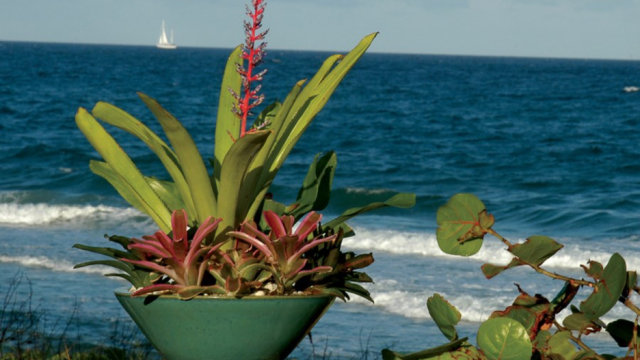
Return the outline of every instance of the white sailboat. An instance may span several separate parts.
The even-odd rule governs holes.
[[[163,19],[162,26],[162,30],[157,46],[157,48],[164,49],[176,49],[177,45],[174,44],[173,39],[173,30],[171,30],[171,37],[170,41],[168,40],[165,29],[165,23]]]

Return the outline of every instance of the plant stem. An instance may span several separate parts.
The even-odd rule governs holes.
[[[570,283],[574,285],[581,285],[591,287],[595,287],[595,283],[585,280],[580,280],[572,278],[555,273],[550,272],[544,269],[537,265],[530,263],[518,258],[518,260],[534,269],[537,272],[555,279],[565,281]],[[513,246],[510,242],[492,229],[489,229],[487,232],[500,240],[507,245],[510,250]]]

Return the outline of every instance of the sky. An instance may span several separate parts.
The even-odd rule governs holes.
[[[391,53],[591,58],[640,60],[640,0],[269,0],[263,25],[270,30],[267,41],[270,49],[346,51],[354,47],[361,38],[373,32],[381,32],[369,51]],[[176,43],[181,46],[232,48],[243,41],[242,24],[246,0],[0,0],[0,40],[13,41],[145,45],[154,45],[158,39],[162,20],[174,30]]]

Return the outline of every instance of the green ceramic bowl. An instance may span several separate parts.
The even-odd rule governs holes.
[[[218,359],[222,360],[285,359],[308,333],[333,302],[335,297],[331,295],[258,297],[250,296],[241,298],[199,297],[184,302],[173,295],[154,297],[140,297],[132,298],[127,288],[119,288],[115,292],[117,298],[145,335],[163,357],[168,360],[197,360]]]

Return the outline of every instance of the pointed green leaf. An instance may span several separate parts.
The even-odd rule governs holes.
[[[274,159],[280,148],[276,144],[276,137],[287,130],[283,130],[284,123],[293,104],[300,93],[305,80],[301,80],[296,84],[288,95],[267,129],[272,131],[274,135],[269,137],[260,152],[259,152],[249,173],[250,178],[257,177],[257,182],[258,186],[254,191],[254,201],[249,210],[247,217],[252,219],[258,210],[277,172],[270,172],[271,167],[268,159]],[[249,182],[255,182],[255,179],[250,179]],[[260,168],[260,172],[252,170]]]
[[[200,153],[188,132],[179,121],[163,108],[159,104],[157,101],[139,92],[139,96],[156,117],[166,134],[176,154],[183,171],[187,183],[192,196],[198,222],[203,224],[207,217],[216,215],[215,211],[216,207],[216,200],[214,196],[210,178]]]
[[[111,248],[101,247],[95,247],[79,244],[74,244],[73,247],[78,249],[95,253],[116,259],[124,258],[134,260],[139,260],[134,256],[130,253],[123,251]]]
[[[485,205],[475,195],[469,194],[456,194],[447,203],[438,209],[437,216],[437,223],[439,226],[436,231],[437,240],[439,246],[442,251],[448,254],[455,255],[468,256],[476,254],[482,246],[485,232],[480,223],[480,214],[486,211]]]
[[[495,318],[485,321],[478,330],[477,341],[478,345],[487,358],[491,360],[530,360],[532,352],[532,344],[528,334],[523,325],[513,319],[505,318]]]
[[[439,294],[435,294],[427,299],[427,306],[430,316],[436,323],[441,332],[451,341],[456,340],[458,336],[455,327],[461,319],[461,315],[459,311]]]
[[[269,130],[271,125],[273,126],[274,121],[283,106],[280,102],[276,101],[270,104],[266,107],[263,110],[258,116],[252,125],[251,129],[256,130]]]
[[[129,273],[133,269],[132,265],[121,261],[115,260],[95,260],[93,261],[89,261],[81,263],[74,265],[74,269],[77,269],[89,266],[100,265],[112,267],[123,271]]]
[[[304,132],[327,102],[339,84],[353,66],[366,51],[377,34],[377,32],[366,37],[334,67],[333,66],[340,57],[336,56],[329,58],[299,96],[296,96],[295,103],[290,111],[281,112],[287,116],[279,124],[279,128],[273,128],[275,135],[275,143],[268,145],[268,155],[264,160],[264,168],[259,183],[263,186],[256,195],[256,201],[261,201],[274,178],[289,154]],[[255,201],[249,212],[250,215],[254,213],[259,205]]]
[[[237,140],[230,149],[226,156],[222,168],[217,216],[223,219],[218,227],[216,241],[221,241],[227,232],[236,228],[245,218],[246,213],[253,200],[249,191],[242,191],[243,188],[255,188],[256,184],[248,184],[247,176],[247,172],[256,155],[260,150],[269,136],[270,131],[256,131],[258,132],[248,133],[243,137]]]
[[[507,251],[509,251],[525,262],[539,266],[543,264],[546,260],[552,256],[558,251],[564,247],[549,237],[543,236],[532,236],[523,243],[514,245]]]
[[[85,109],[80,108],[76,116],[76,121],[77,125],[96,150],[119,176],[126,182],[138,199],[140,206],[144,206],[145,212],[150,215],[163,231],[169,232],[171,228],[171,214],[165,205],[149,185],[138,169],[117,143],[106,131]]]
[[[522,265],[518,259],[519,258],[513,258],[510,263],[504,266],[497,265],[486,263],[481,266],[481,270],[487,279],[490,279],[498,275],[504,271],[509,269],[515,267]]]
[[[297,221],[310,211],[323,211],[329,203],[333,179],[337,163],[337,158],[334,152],[331,151],[320,158],[318,153],[310,166],[306,177],[298,194],[296,202],[291,205],[296,207],[291,213]]]
[[[594,292],[584,301],[580,303],[580,310],[585,314],[588,319],[593,320],[601,317],[609,311],[617,302],[626,284],[626,277],[627,273],[625,260],[618,253],[614,253],[604,269],[601,280],[597,282]]]
[[[185,204],[185,208],[189,214],[195,214],[195,209],[193,203],[191,194],[176,155],[165,142],[146,126],[134,117],[123,110],[110,104],[103,102],[98,102],[92,111],[93,116],[109,124],[124,130],[140,139],[156,154],[175,183],[180,196]]]
[[[216,189],[219,189],[221,170],[222,165],[227,153],[233,144],[235,139],[240,137],[241,120],[233,111],[237,105],[237,101],[228,89],[232,89],[236,94],[240,94],[240,90],[242,85],[242,79],[240,75],[237,71],[237,64],[243,65],[242,52],[242,46],[238,46],[231,53],[226,64],[221,85],[217,117],[215,129],[214,166],[214,176]]]
[[[373,203],[363,207],[357,207],[346,210],[342,215],[331,221],[323,225],[323,231],[326,231],[330,229],[336,229],[350,219],[363,213],[373,210],[386,207],[409,208],[415,205],[415,194],[403,193],[395,195],[386,201]]]

